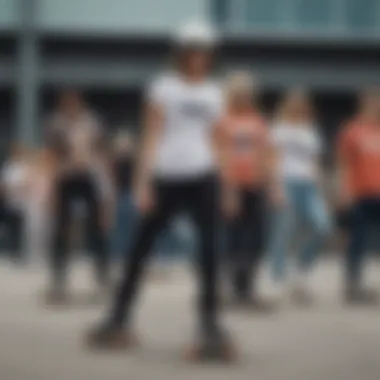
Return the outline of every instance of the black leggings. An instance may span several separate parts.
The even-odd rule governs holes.
[[[373,227],[379,228],[380,222],[380,198],[371,197],[358,200],[353,206],[351,210],[351,218],[349,228],[349,234],[346,258],[346,287],[358,287],[362,286],[362,276],[364,268],[367,250],[370,245],[370,240],[371,236],[369,233]]]
[[[87,238],[92,252],[95,256],[96,274],[96,278],[100,285],[105,285],[108,280],[108,257],[106,247],[106,237],[101,222],[101,209],[99,193],[93,176],[89,173],[80,173],[61,178],[57,181],[55,190],[56,202],[56,223],[53,235],[53,245],[51,261],[51,267],[54,286],[63,287],[65,286],[69,254],[68,244],[70,239],[70,227],[72,218],[73,202],[80,201],[86,206],[86,216],[85,225]]]
[[[170,218],[179,212],[187,212],[196,226],[200,245],[197,260],[197,271],[199,276],[200,292],[199,307],[202,324],[208,326],[216,323],[217,296],[217,245],[216,222],[216,203],[215,184],[211,175],[196,180],[177,182],[156,181],[155,188],[156,204],[153,212],[142,217],[141,224],[137,230],[131,252],[126,255],[124,271],[124,276],[117,291],[111,313],[111,324],[120,327],[129,322],[131,307],[135,299],[147,259],[152,250],[155,239],[167,225]]]
[[[256,279],[260,263],[263,255],[266,215],[266,198],[263,190],[242,190],[239,195],[240,197],[240,207],[238,215],[231,220],[227,220],[227,235],[228,263],[233,289],[236,295],[242,297],[249,297],[251,290],[255,291]]]
[[[11,259],[19,261],[26,259],[24,251],[24,236],[25,220],[23,212],[8,207],[4,200],[0,200],[0,226],[5,228],[7,232],[7,242],[8,244],[6,248],[9,253]]]

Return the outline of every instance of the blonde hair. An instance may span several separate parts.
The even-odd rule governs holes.
[[[33,167],[42,169],[44,171],[53,172],[55,169],[58,163],[57,157],[49,150],[45,148],[41,148],[43,149],[37,149],[34,151],[30,161]]]
[[[256,77],[248,71],[240,70],[229,73],[226,78],[224,87],[226,96],[229,100],[232,97],[237,94],[245,94],[248,96],[252,96],[256,92],[257,84]]]
[[[11,159],[15,159],[26,160],[32,155],[33,150],[28,146],[24,144],[16,142],[15,142],[11,144],[9,152],[9,156]]]
[[[309,95],[305,89],[301,88],[294,88],[289,91],[285,94],[283,98],[280,102],[275,113],[276,114],[275,118],[278,120],[284,120],[288,119],[294,106],[300,107],[303,111],[307,118],[314,118],[314,109],[310,99]]]
[[[112,145],[113,149],[116,150],[123,146],[128,145],[132,148],[134,144],[134,138],[131,132],[125,129],[119,129],[115,134],[113,138]]]
[[[358,111],[361,112],[365,111],[368,107],[368,105],[373,103],[374,102],[378,102],[380,99],[380,89],[375,87],[370,87],[372,88],[367,88],[361,91],[358,95]]]

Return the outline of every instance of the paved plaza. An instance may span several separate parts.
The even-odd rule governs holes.
[[[318,301],[312,308],[301,310],[285,302],[279,311],[269,316],[238,312],[226,312],[224,318],[240,349],[240,359],[236,364],[230,365],[211,364],[198,366],[185,363],[180,359],[181,351],[191,338],[195,323],[193,306],[196,288],[191,280],[190,270],[180,267],[173,268],[170,278],[164,281],[152,280],[147,282],[136,315],[137,322],[136,326],[142,345],[134,351],[121,354],[91,353],[83,349],[82,338],[84,330],[100,319],[106,305],[92,305],[78,304],[66,309],[48,309],[42,304],[40,296],[45,284],[44,271],[39,268],[17,269],[3,262],[0,267],[0,380],[185,380],[189,379],[204,380],[380,380],[380,307],[369,309],[362,308],[346,309],[339,298],[341,278],[337,262],[325,262],[319,266],[313,279]],[[77,294],[85,294],[91,285],[88,267],[80,263],[72,277],[73,291]],[[370,268],[369,281],[380,289],[380,265],[373,263]],[[271,294],[271,284],[264,272],[261,283],[263,293]]]

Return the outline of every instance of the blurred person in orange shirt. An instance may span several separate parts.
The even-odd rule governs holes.
[[[272,139],[277,148],[279,160],[279,174],[282,180],[286,196],[286,204],[274,214],[272,235],[269,246],[272,259],[274,279],[277,285],[280,294],[289,290],[292,301],[303,304],[313,302],[313,297],[310,276],[316,259],[324,244],[331,227],[330,217],[322,188],[323,175],[321,162],[324,146],[323,141],[319,133],[314,111],[310,98],[303,90],[296,89],[287,93],[280,105],[277,117],[272,128]],[[291,283],[287,285],[288,275],[289,252],[293,245],[297,251],[295,258],[296,263],[295,274],[291,279]],[[296,246],[294,242],[300,238],[301,245]]]
[[[346,254],[345,297],[348,303],[372,303],[378,301],[378,295],[374,290],[363,287],[362,276],[365,253],[367,246],[369,228],[374,225],[380,226],[380,89],[366,91],[360,96],[358,114],[346,124],[339,136],[338,143],[339,197],[341,210],[349,211],[350,215],[348,245]]]
[[[222,209],[227,229],[227,247],[229,258],[228,263],[234,297],[237,305],[254,307],[263,311],[268,309],[269,304],[259,298],[257,292],[257,279],[259,267],[264,252],[265,230],[268,207],[268,195],[275,190],[279,196],[279,190],[276,186],[274,165],[275,161],[274,151],[270,141],[269,134],[266,123],[258,110],[257,101],[257,85],[254,77],[247,72],[241,71],[230,74],[226,81],[227,105],[226,113],[219,123],[216,133],[220,164],[220,171],[222,190]]]

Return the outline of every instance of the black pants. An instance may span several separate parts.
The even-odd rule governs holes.
[[[70,227],[73,214],[73,203],[78,201],[83,203],[86,207],[85,229],[91,252],[95,255],[96,275],[99,284],[105,284],[108,280],[108,257],[106,247],[106,234],[102,227],[101,218],[101,209],[100,198],[94,178],[91,174],[86,172],[72,175],[59,179],[56,184],[55,194],[56,198],[56,223],[53,235],[53,244],[51,266],[53,277],[53,285],[59,287],[64,287],[65,285],[69,254]]]
[[[254,291],[257,274],[264,250],[264,241],[266,217],[266,198],[263,190],[241,190],[239,195],[240,199],[240,207],[238,215],[231,220],[227,220],[227,233],[228,265],[231,276],[231,281],[235,294],[240,297],[249,297],[252,290]]]
[[[373,227],[380,228],[380,197],[376,198],[367,198],[357,201],[353,206],[351,213],[351,220],[349,226],[349,241],[346,258],[346,276],[347,286],[352,286],[356,287],[360,285],[362,274],[366,250],[368,248],[369,236],[369,230]]]
[[[6,204],[3,200],[0,200],[0,225],[6,229],[7,237],[8,237],[7,242],[8,243],[6,248],[9,253],[11,259],[18,261],[24,259],[23,244],[24,240],[24,236],[25,220],[23,212],[9,207]]]
[[[129,320],[131,308],[140,284],[144,268],[156,238],[163,229],[167,226],[169,219],[179,212],[187,212],[196,226],[200,245],[197,260],[197,270],[199,278],[200,292],[199,307],[202,324],[208,325],[216,323],[217,296],[217,245],[216,222],[216,203],[215,184],[211,175],[200,179],[173,183],[161,181],[156,182],[155,188],[156,204],[154,210],[142,218],[141,223],[137,230],[131,252],[126,255],[124,276],[117,291],[111,314],[111,323],[119,327]]]

